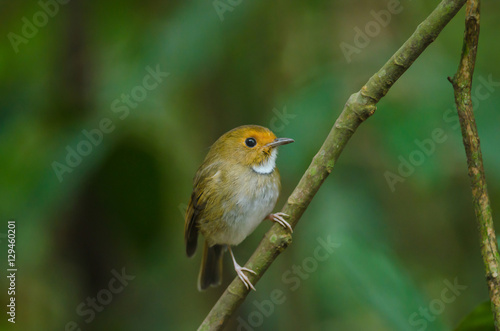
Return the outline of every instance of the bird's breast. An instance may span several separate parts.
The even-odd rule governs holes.
[[[265,175],[259,174],[252,171],[245,176],[241,176],[232,183],[232,187],[233,193],[230,198],[222,203],[224,212],[221,221],[224,225],[218,228],[224,229],[212,234],[213,242],[219,244],[237,245],[253,232],[266,216],[271,213],[278,199],[280,190],[280,181],[278,172]]]

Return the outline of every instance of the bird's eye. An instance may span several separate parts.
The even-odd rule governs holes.
[[[246,146],[251,147],[249,148],[253,148],[257,143],[255,139],[253,138],[247,138],[245,141]]]

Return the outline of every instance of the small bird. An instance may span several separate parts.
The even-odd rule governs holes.
[[[276,164],[278,146],[293,143],[294,139],[278,138],[267,128],[255,125],[248,125],[238,127],[222,135],[211,147],[204,161],[198,169],[194,178],[193,189],[185,216],[185,226],[184,233],[187,257],[193,256],[196,250],[198,233],[202,234],[205,239],[201,267],[198,279],[198,290],[204,290],[210,286],[218,286],[221,282],[223,252],[228,249],[238,276],[247,288],[255,289],[244,272],[255,273],[252,269],[242,267],[236,262],[231,247],[240,244],[265,218],[276,222],[292,231],[291,226],[282,218],[289,216],[283,213],[272,214],[281,189],[280,176]]]

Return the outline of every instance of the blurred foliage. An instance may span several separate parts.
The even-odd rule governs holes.
[[[295,138],[296,143],[282,150],[278,161],[284,186],[277,210],[292,191],[349,97],[392,55],[439,1],[401,1],[402,10],[347,62],[339,46],[342,42],[353,44],[355,29],[375,20],[371,11],[387,10],[387,1],[242,1],[220,18],[211,1],[127,1],[88,2],[73,0],[65,4],[16,51],[7,36],[0,45],[0,161],[2,165],[0,190],[1,234],[7,233],[7,219],[17,219],[17,326],[23,330],[62,330],[72,320],[84,330],[195,330],[235,273],[226,256],[223,286],[201,293],[195,290],[200,254],[188,260],[183,248],[183,211],[189,198],[193,176],[212,142],[225,132],[241,124],[259,124],[273,128],[278,136]],[[294,232],[294,241],[247,298],[228,330],[235,330],[243,321],[260,330],[452,330],[466,314],[488,297],[480,254],[461,135],[455,124],[453,90],[446,78],[456,72],[462,44],[464,15],[462,10],[379,104],[377,113],[360,127]],[[499,85],[490,85],[475,108],[493,211],[500,208]],[[483,1],[480,40],[474,86],[484,85],[480,79],[500,81],[498,30],[498,1]],[[387,170],[397,174],[401,157],[407,160],[419,142],[431,138],[434,129],[441,129],[447,137],[392,192],[384,176]],[[93,131],[107,118],[115,127],[59,182],[52,162],[66,163],[67,148],[74,149],[87,139],[82,130]],[[2,35],[22,34],[24,18],[30,21],[42,9],[36,1],[1,2]],[[88,322],[89,315],[78,313],[77,306],[108,288],[114,271],[123,270],[136,277]],[[149,68],[171,73],[121,119],[122,112],[113,112],[113,102],[142,85]],[[329,258],[292,285],[286,279],[287,272],[309,260],[318,246],[318,238],[329,238],[340,245]],[[427,320],[419,309],[435,311],[447,281],[457,280],[468,288]],[[240,262],[248,258],[269,226],[266,221],[234,251]],[[279,288],[286,299],[265,316],[256,307]],[[0,261],[6,261],[5,235],[1,239]],[[7,289],[7,278],[1,277],[0,288]],[[7,290],[1,290],[1,301],[7,303]],[[0,330],[11,326],[3,317]],[[296,117],[279,118],[284,111]]]
[[[479,305],[469,314],[468,314],[455,330],[456,331],[490,331],[495,330],[494,324],[494,320],[491,311],[491,302],[487,301]]]

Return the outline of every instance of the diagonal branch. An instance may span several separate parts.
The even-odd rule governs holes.
[[[475,212],[480,235],[480,241],[481,251],[486,272],[486,276],[495,323],[496,330],[500,330],[500,278],[499,273],[500,261],[489,198],[486,183],[479,137],[473,111],[471,96],[472,80],[474,71],[480,27],[480,0],[468,0],[466,8],[466,15],[464,39],[460,63],[457,72],[454,77],[449,79],[454,88],[455,99],[462,133],[467,160],[468,172],[470,178]]]
[[[431,14],[420,24],[412,35],[378,72],[374,74],[358,92],[351,95],[329,134],[282,210],[286,214],[290,215],[289,222],[291,226],[295,227],[314,196],[326,178],[331,172],[338,158],[349,140],[361,123],[375,113],[377,103],[420,55],[435,39],[442,30],[466,2],[466,0],[443,0]],[[255,285],[276,258],[291,242],[291,235],[279,225],[274,225],[266,234],[245,266],[255,271],[257,275],[249,275],[250,281]],[[249,292],[237,277],[225,291],[200,326],[198,330],[218,330],[222,329],[231,316],[244,300]]]

